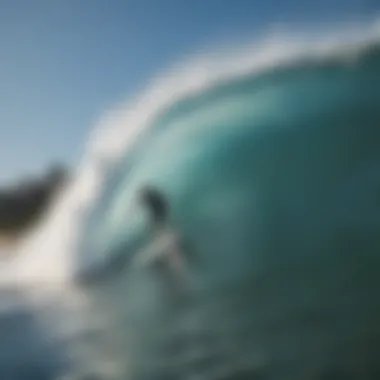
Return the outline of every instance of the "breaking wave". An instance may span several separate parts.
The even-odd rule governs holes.
[[[322,110],[331,108],[342,109],[356,102],[365,105],[378,106],[380,101],[380,47],[379,28],[376,24],[365,32],[347,31],[328,38],[319,36],[306,38],[272,37],[262,43],[239,49],[228,50],[193,59],[190,64],[180,65],[168,74],[157,78],[143,95],[129,105],[121,105],[104,116],[91,137],[85,154],[73,181],[58,197],[41,224],[27,236],[18,253],[9,265],[4,268],[1,280],[5,287],[33,290],[33,299],[45,300],[31,303],[39,310],[45,310],[52,301],[64,304],[63,299],[83,303],[86,297],[76,287],[73,280],[85,272],[105,267],[143,221],[144,216],[135,206],[135,195],[140,187],[152,181],[162,187],[173,201],[190,186],[189,179],[193,173],[200,173],[202,165],[213,160],[206,160],[228,140],[254,134],[256,141],[268,125],[290,125],[296,120],[312,119]],[[207,181],[215,181],[216,188],[224,188],[220,178],[212,178],[213,168],[208,167],[204,175],[211,176]],[[50,320],[56,321],[58,317],[51,305],[48,313]],[[218,212],[220,205],[209,205],[208,212]],[[227,159],[221,155],[218,160]],[[227,199],[224,193],[223,202]]]

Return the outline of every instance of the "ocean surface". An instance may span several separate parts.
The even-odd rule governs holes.
[[[380,283],[376,276],[380,259],[366,253],[379,246],[380,219],[375,211],[379,187],[380,133],[380,30],[376,24],[356,30],[344,30],[328,36],[316,35],[275,38],[251,46],[199,57],[157,78],[138,100],[109,111],[95,128],[73,181],[47,213],[43,221],[22,242],[15,257],[0,266],[0,380],[46,380],[73,379],[123,380],[200,379],[251,379],[264,366],[266,379],[302,378],[314,365],[325,370],[326,361],[341,355],[329,368],[344,368],[352,352],[337,344],[352,339],[351,332],[363,336],[377,333],[380,305],[377,299]],[[186,280],[188,303],[178,306],[174,286],[166,287],[167,274],[159,274],[160,280],[130,265],[138,252],[156,245],[148,229],[149,217],[137,199],[142,188],[153,185],[170,201],[173,228],[183,234],[195,254]],[[198,333],[207,329],[230,345],[224,348],[229,355],[201,366],[196,360],[186,362],[189,348],[208,353],[205,335]],[[331,241],[341,244],[338,228],[357,237],[346,247],[347,256],[335,255]],[[160,343],[173,334],[174,343],[185,340],[185,358],[176,356],[182,349],[167,352]],[[317,317],[321,319],[316,332],[304,321],[318,309],[330,311]],[[297,329],[289,316],[300,309],[307,314],[296,319],[305,329]],[[366,365],[372,370],[375,354],[373,347],[366,354]],[[331,323],[328,337],[323,338],[323,317]],[[316,357],[327,347],[332,350],[330,357]],[[355,245],[364,252],[360,257],[351,248]],[[313,268],[319,269],[312,277],[304,274]],[[351,304],[344,302],[349,294],[355,294]],[[359,279],[367,278],[346,284],[343,279]],[[330,240],[326,238],[327,231],[335,231]],[[363,319],[367,326],[365,332],[361,330]],[[307,260],[300,252],[308,252]]]

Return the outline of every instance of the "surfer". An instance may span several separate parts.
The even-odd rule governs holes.
[[[139,264],[145,266],[155,265],[163,266],[169,269],[170,273],[175,275],[178,279],[183,279],[184,275],[184,260],[180,236],[169,223],[169,204],[166,198],[159,190],[152,187],[145,187],[140,194],[140,199],[142,203],[147,209],[153,232],[153,242],[149,245],[147,249],[138,254],[136,258]]]

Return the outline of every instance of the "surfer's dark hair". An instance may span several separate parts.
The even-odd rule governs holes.
[[[144,187],[141,191],[140,195],[140,199],[145,206],[146,206],[152,217],[154,222],[161,222],[167,219],[169,211],[169,205],[164,195],[160,190],[153,187]]]

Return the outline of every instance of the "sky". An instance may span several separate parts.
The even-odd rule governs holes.
[[[154,0],[0,0],[0,184],[41,172],[53,163],[60,162],[75,165],[83,152],[85,143],[91,129],[102,114],[116,104],[131,98],[149,84],[149,80],[186,55],[227,40],[239,41],[263,33],[272,23],[321,26],[342,21],[364,20],[374,18],[380,6],[380,0]]]

